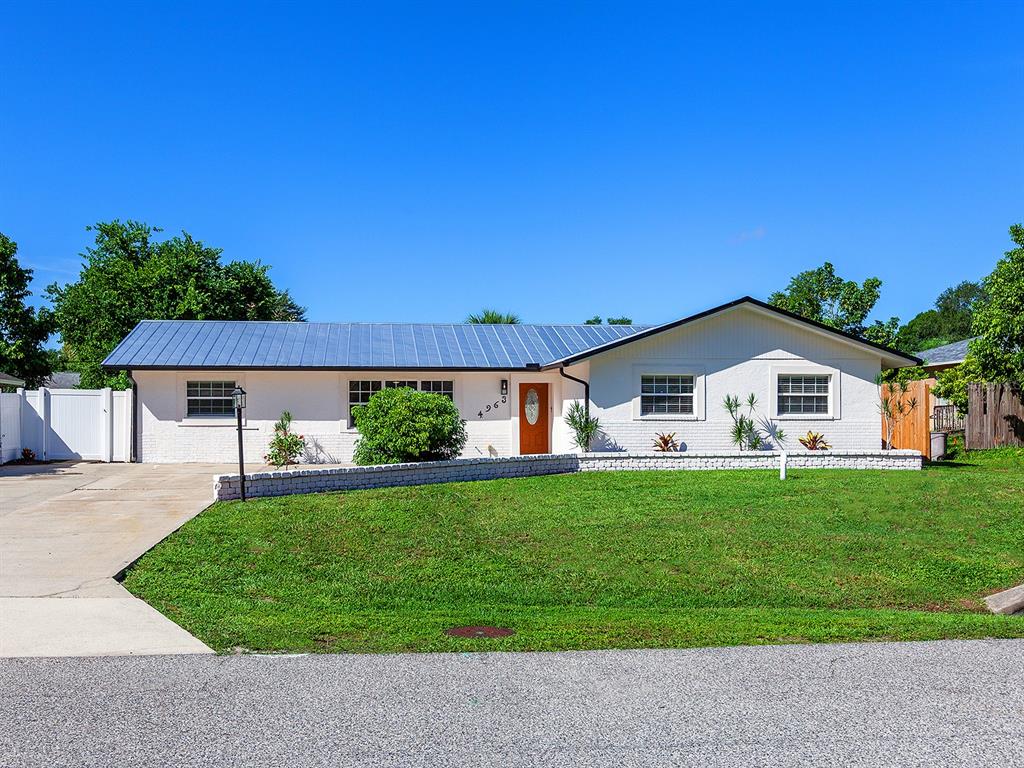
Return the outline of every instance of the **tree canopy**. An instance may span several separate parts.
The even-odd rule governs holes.
[[[491,309],[486,308],[477,313],[472,313],[467,317],[466,322],[472,324],[518,324],[522,321],[519,316],[513,313],[506,313]]]
[[[584,321],[584,324],[589,325],[600,325],[606,322],[609,325],[632,325],[632,319],[624,316],[620,317],[609,317],[604,321],[600,315],[596,315],[591,318]]]
[[[936,300],[935,308],[919,313],[900,329],[898,339],[900,348],[909,352],[924,350],[961,340],[970,337],[974,306],[984,295],[983,287],[977,282],[964,281],[943,291]]]
[[[967,409],[967,384],[971,382],[1012,382],[1024,387],[1024,225],[1015,224],[1008,230],[1015,247],[1008,251],[982,283],[982,295],[974,301],[971,333],[978,337],[970,343],[966,360],[961,365],[938,374],[938,381],[933,390],[938,396],[947,398],[961,409]]]
[[[861,285],[852,280],[845,280],[836,274],[833,264],[826,262],[820,267],[802,272],[793,277],[785,290],[772,293],[769,298],[769,304],[848,333],[879,343],[890,345],[894,343],[899,322],[897,317],[884,322],[877,320],[868,327],[866,320],[880,297],[881,280],[876,277],[867,278]]]
[[[53,329],[53,318],[47,310],[35,310],[25,301],[31,294],[29,287],[33,273],[31,269],[22,267],[17,258],[18,244],[0,232],[0,371],[24,380],[29,388],[38,387],[51,372],[51,356],[43,346]]]
[[[100,368],[101,361],[143,319],[250,320],[305,320],[305,312],[286,291],[275,288],[268,275],[269,267],[258,262],[241,261],[221,262],[221,249],[209,247],[186,232],[163,240],[155,239],[160,229],[141,222],[113,220],[87,228],[95,233],[94,244],[81,255],[84,262],[78,281],[62,286],[53,284],[46,288],[69,365],[82,374],[81,386],[88,388],[107,386],[126,387],[125,374],[109,375]]]

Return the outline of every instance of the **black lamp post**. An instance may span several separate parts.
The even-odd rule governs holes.
[[[246,405],[246,391],[239,386],[236,386],[232,393],[233,400],[236,413],[237,425],[239,467],[240,481],[240,497],[243,502],[246,500],[245,487],[245,477],[243,447],[242,418],[242,412]]]

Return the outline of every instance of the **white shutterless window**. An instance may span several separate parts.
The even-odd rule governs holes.
[[[443,395],[454,401],[454,382],[451,380],[424,380],[420,382],[420,391]]]
[[[777,411],[780,416],[813,415],[827,415],[831,413],[831,374],[779,374],[777,378]]]
[[[640,416],[669,415],[694,415],[694,405],[695,377],[690,375],[664,374],[641,375]]]
[[[232,393],[236,385],[235,381],[187,381],[186,386],[186,417],[207,417],[232,416],[235,412]]]
[[[381,390],[382,382],[379,380],[349,380],[349,423],[351,427],[355,427],[355,423],[353,411],[356,406],[363,405],[369,402],[372,395]]]

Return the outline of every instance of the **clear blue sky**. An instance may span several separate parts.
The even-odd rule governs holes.
[[[764,298],[796,272],[831,259],[846,278],[881,277],[885,286],[875,316],[913,316],[948,285],[985,275],[1008,245],[1007,226],[1024,218],[1024,7],[1021,3],[733,5],[560,3],[398,4],[53,4],[17,2],[0,8],[0,229],[18,241],[22,260],[36,270],[36,286],[73,279],[92,221],[129,217],[197,236],[233,258],[260,259],[316,320],[458,320],[483,305],[518,312],[526,321],[580,321],[594,314],[630,315],[637,322],[662,322],[747,294]]]

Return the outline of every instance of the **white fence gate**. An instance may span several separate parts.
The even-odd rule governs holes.
[[[81,459],[107,461],[130,461],[132,391],[61,389],[41,389],[32,391],[19,390],[14,394],[0,394],[0,453],[4,462],[20,456],[24,448],[30,449],[39,460]]]
[[[0,393],[0,464],[16,459],[21,454],[21,412],[22,398],[20,394],[8,393]]]

